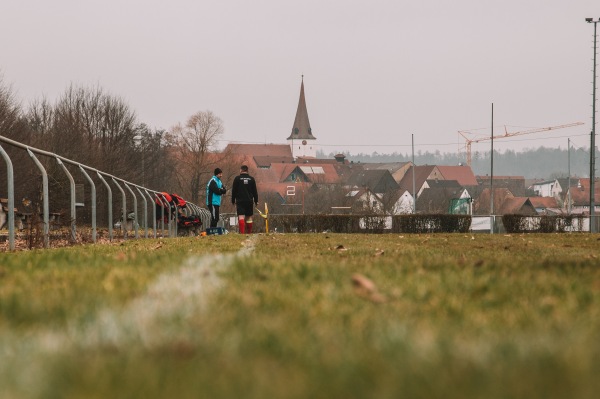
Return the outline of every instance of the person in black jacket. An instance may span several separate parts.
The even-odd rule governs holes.
[[[258,206],[258,196],[255,179],[249,175],[247,165],[242,165],[240,169],[240,175],[236,176],[233,182],[232,189],[232,202],[236,207],[236,211],[238,218],[239,233],[244,234],[246,233],[251,234],[253,224],[252,219],[254,206]]]

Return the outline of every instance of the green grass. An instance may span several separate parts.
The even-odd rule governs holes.
[[[595,398],[600,387],[600,236],[595,235],[391,235],[287,234],[255,237],[253,253],[232,259],[211,257],[201,266],[200,255],[237,252],[246,237],[237,235],[197,238],[131,241],[122,244],[0,254],[0,397],[17,398],[239,398],[399,398]],[[351,281],[358,274],[372,280],[377,292],[360,291]]]

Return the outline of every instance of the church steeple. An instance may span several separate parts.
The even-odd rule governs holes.
[[[316,137],[313,136],[308,116],[304,91],[303,74],[302,79],[299,102],[291,134],[286,140],[316,140]]]

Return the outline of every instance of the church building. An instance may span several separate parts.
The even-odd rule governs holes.
[[[316,158],[317,147],[315,144],[316,138],[312,133],[307,110],[304,90],[303,75],[298,106],[294,122],[290,136],[287,139],[292,151],[292,155],[294,159],[300,158]]]

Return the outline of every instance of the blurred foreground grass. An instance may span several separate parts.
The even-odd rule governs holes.
[[[600,239],[598,235],[385,235],[291,234],[254,237],[254,251],[247,257],[226,258],[207,256],[217,252],[236,253],[246,239],[238,235],[198,238],[130,241],[122,244],[0,254],[0,398],[340,398],[595,398],[600,388]],[[210,270],[216,279],[206,280]]]

